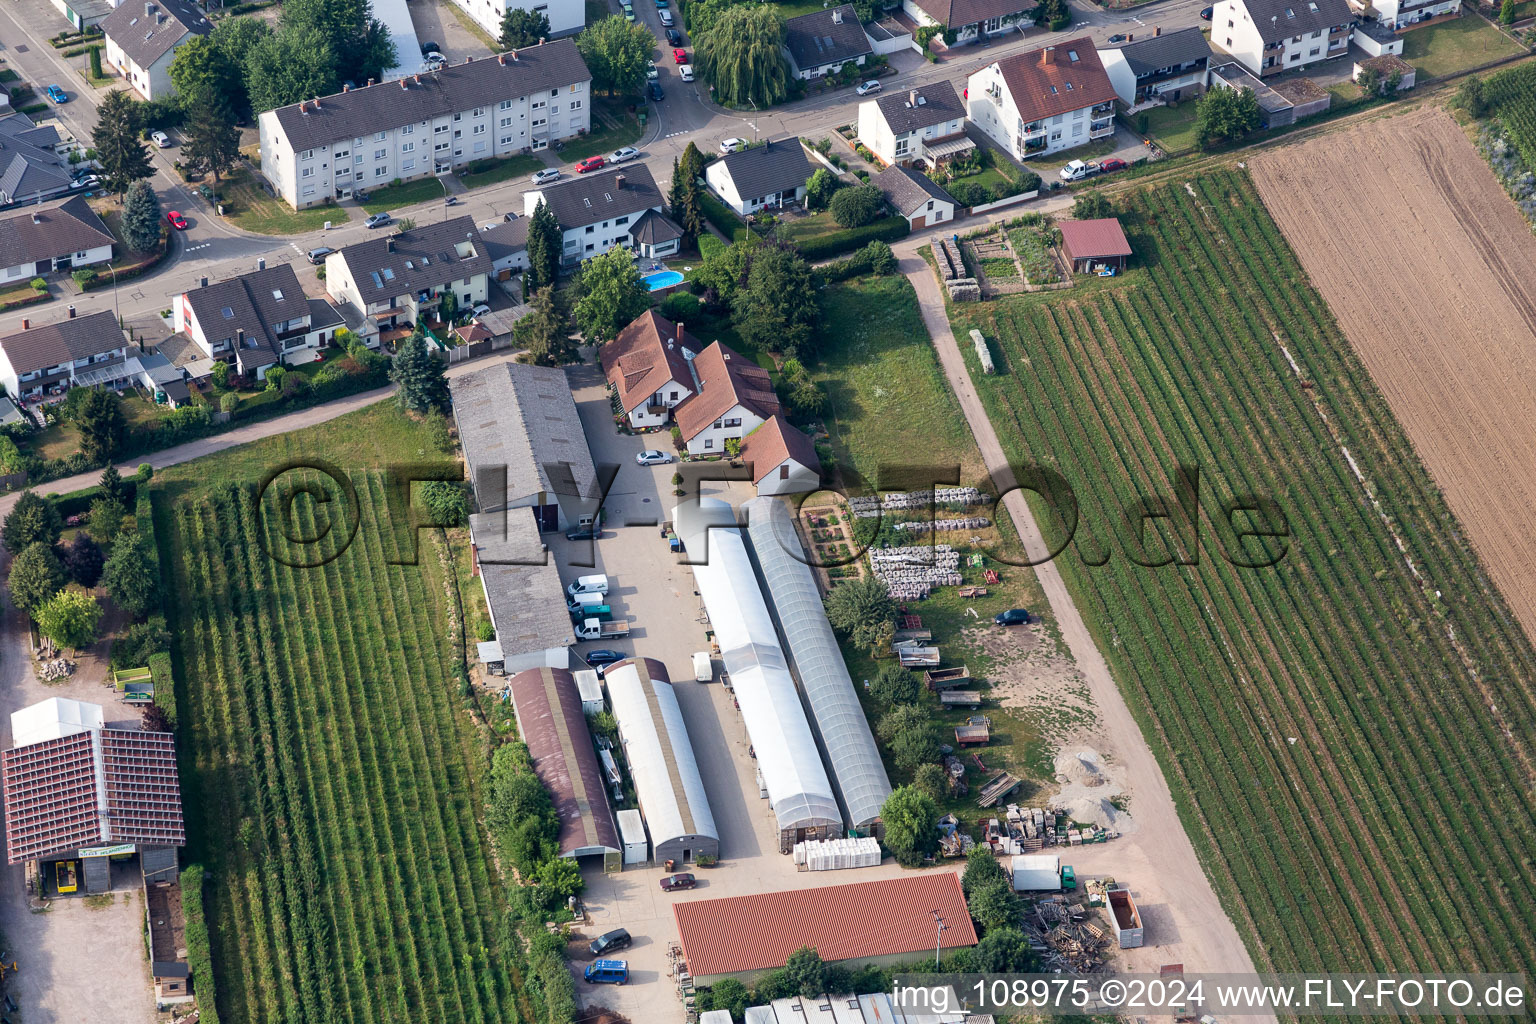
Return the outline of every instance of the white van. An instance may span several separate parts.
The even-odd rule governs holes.
[[[595,594],[602,595],[607,594],[609,587],[608,577],[604,574],[596,574],[580,577],[567,588],[569,596],[574,597],[585,594]]]
[[[709,683],[713,678],[713,664],[709,652],[695,652],[692,657],[695,680],[702,683]]]
[[[593,607],[605,604],[605,592],[597,591],[588,591],[571,594],[568,603],[571,609]]]

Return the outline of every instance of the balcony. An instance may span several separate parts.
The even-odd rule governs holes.
[[[1112,121],[1099,125],[1091,125],[1088,137],[1092,140],[1107,138],[1113,135],[1115,130],[1113,122]]]
[[[1090,117],[1096,121],[1105,118],[1112,118],[1115,108],[1114,100],[1093,106],[1090,112]]]
[[[1044,137],[1047,131],[1047,127],[1042,121],[1025,126],[1022,130],[1021,137],[1027,140]]]
[[[1048,137],[1043,132],[1031,137],[1021,137],[1015,140],[1015,148],[1016,152],[1027,154],[1045,150],[1048,145]]]

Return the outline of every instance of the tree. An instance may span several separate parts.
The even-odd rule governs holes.
[[[532,294],[545,287],[554,285],[559,269],[563,244],[563,233],[552,211],[540,199],[529,222],[527,242],[529,268],[525,275],[525,285],[528,293]]]
[[[919,727],[928,722],[931,717],[931,710],[917,705],[898,705],[880,717],[876,724],[876,734],[883,743],[890,744],[903,732]]]
[[[64,548],[63,565],[72,580],[86,588],[94,588],[100,580],[104,568],[105,556],[101,547],[88,533],[81,531]]]
[[[146,179],[131,183],[125,196],[121,221],[124,238],[129,248],[137,252],[150,252],[157,248],[161,239],[160,205],[154,189]]]
[[[30,614],[64,588],[69,579],[52,547],[42,542],[35,542],[18,554],[11,564],[8,580],[12,600],[17,608]]]
[[[162,616],[153,616],[150,621],[131,624],[114,639],[111,650],[112,666],[121,668],[147,665],[151,656],[169,650],[172,642],[171,635],[164,626]]]
[[[535,293],[531,302],[532,312],[524,319],[527,349],[531,361],[539,365],[562,365],[573,360],[575,354],[566,325],[567,319],[557,306],[553,286],[545,286]]]
[[[21,494],[0,528],[0,536],[6,549],[16,555],[35,542],[42,542],[51,547],[59,541],[63,528],[62,519],[52,501],[38,495],[33,490],[26,490]]]
[[[454,527],[466,525],[469,514],[469,506],[465,489],[462,483],[451,481],[427,481],[422,484],[422,502],[433,525],[445,527]]]
[[[103,471],[98,483],[102,496],[112,498],[125,505],[132,495],[123,481],[120,473],[115,466],[109,464]]]
[[[187,108],[187,120],[182,129],[183,141],[182,146],[184,161],[193,168],[209,172],[216,187],[222,175],[235,165],[239,158],[240,131],[232,124],[227,111],[218,103],[201,102]]]
[[[254,110],[265,111],[334,92],[336,81],[331,38],[312,27],[285,28],[281,31],[256,39],[246,55],[245,71],[249,102]]]
[[[912,672],[895,663],[883,666],[872,681],[869,692],[873,698],[887,708],[900,705],[917,703],[921,698],[923,685],[920,679]]]
[[[938,736],[931,720],[927,720],[901,731],[891,743],[892,758],[897,767],[906,773],[914,773],[919,766],[938,762],[941,756]]]
[[[991,929],[1017,925],[1020,917],[1019,902],[1009,879],[998,877],[980,883],[971,889],[967,902],[971,917],[985,929]]]
[[[579,894],[584,888],[584,880],[580,867],[574,859],[563,857],[553,857],[542,862],[534,873],[534,880],[550,896],[563,904],[569,897]]]
[[[760,109],[782,101],[789,92],[786,65],[780,49],[784,34],[784,18],[774,6],[766,4],[740,4],[723,10],[705,33],[694,28],[695,51],[694,60],[701,77],[712,87],[716,101],[742,107],[754,102]]]
[[[1503,0],[1500,10],[1499,17],[1500,24],[1509,25],[1513,24],[1517,16],[1517,0]]]
[[[1470,76],[1459,85],[1451,104],[1474,118],[1480,119],[1487,115],[1489,107],[1483,80],[1476,76]]]
[[[702,201],[702,190],[696,179],[690,177],[685,180],[681,208],[674,208],[673,213],[674,218],[683,230],[682,244],[686,246],[696,246],[698,239],[706,232]]]
[[[118,607],[135,619],[139,619],[158,604],[160,583],[157,557],[143,536],[135,532],[128,532],[120,535],[113,543],[110,554],[105,563],[101,582],[109,596]]]
[[[92,137],[101,176],[111,191],[122,195],[133,182],[152,176],[153,171],[147,146],[140,136],[140,104],[132,99],[125,90],[111,90],[97,108],[97,121]]]
[[[895,788],[882,806],[881,818],[885,825],[885,844],[903,865],[911,866],[937,850],[939,839],[937,825],[939,810],[937,804],[925,794],[910,785]]]
[[[381,79],[383,69],[396,64],[397,51],[387,28],[373,18],[370,0],[286,0],[282,9],[280,33],[307,38],[311,33],[330,43],[325,72],[333,84],[351,80],[361,83],[370,78]],[[335,89],[325,89],[312,95],[322,95]],[[413,60],[416,55],[404,55]]]
[[[996,880],[1008,881],[1006,875],[989,846],[980,843],[969,851],[961,882],[963,892],[968,896],[983,885]]]
[[[807,191],[805,202],[807,209],[815,211],[827,208],[834,195],[843,184],[835,174],[824,166],[815,170],[806,183]]]
[[[1361,68],[1355,82],[1364,96],[1379,94],[1382,76],[1376,68]]]
[[[1105,195],[1097,190],[1089,190],[1079,194],[1074,200],[1073,217],[1079,220],[1099,219],[1113,216],[1115,211],[1112,203]]]
[[[502,50],[507,51],[535,45],[550,35],[550,24],[544,13],[532,13],[520,8],[511,8],[505,12],[501,24],[499,43]]]
[[[870,273],[881,276],[888,276],[895,273],[898,266],[898,262],[889,244],[883,241],[877,240],[869,242],[860,252],[860,256],[868,263]]]
[[[1251,89],[1209,89],[1196,104],[1196,141],[1203,149],[1224,140],[1238,141],[1259,127],[1261,119],[1256,95]]]
[[[840,225],[847,228],[859,227],[872,222],[879,217],[884,204],[884,195],[878,187],[870,184],[862,184],[838,190],[831,198],[829,206],[833,219]]]
[[[948,793],[948,774],[940,764],[934,763],[928,763],[919,766],[913,774],[912,785],[936,801],[943,798]]]
[[[1035,25],[1048,25],[1052,31],[1058,31],[1066,28],[1072,22],[1072,14],[1070,6],[1065,0],[1043,0],[1033,9],[1032,16]]]
[[[244,113],[251,109],[246,80],[246,69],[250,52],[260,43],[273,34],[271,24],[258,18],[235,17],[218,21],[207,38],[215,44],[217,54],[223,61],[227,81],[220,83],[225,87],[216,93],[234,111]]]
[[[840,582],[828,595],[826,602],[828,619],[834,628],[860,648],[875,651],[882,635],[893,628],[896,608],[884,581],[870,574],[857,580]]]
[[[243,108],[245,95],[240,60],[232,60],[220,43],[220,32],[228,25],[238,22],[255,22],[265,27],[266,23],[259,20],[235,18],[217,23],[213,31],[207,35],[192,35],[176,48],[167,73],[186,110],[207,104],[224,104]]]
[[[574,308],[575,318],[588,344],[600,344],[613,340],[621,330],[649,308],[649,297],[634,260],[626,249],[616,246],[607,252],[586,262],[582,272],[580,286],[581,295]]]
[[[75,421],[81,433],[81,449],[91,461],[110,460],[120,449],[126,434],[126,420],[119,400],[114,393],[92,388],[87,397],[82,403],[75,417]]]
[[[750,259],[745,289],[738,291],[732,304],[733,324],[742,338],[750,344],[803,359],[813,354],[820,318],[820,310],[811,268],[791,246],[763,245],[754,250]]]
[[[88,516],[88,524],[91,536],[105,548],[110,548],[115,539],[123,531],[123,522],[128,513],[126,506],[114,497],[105,494],[92,501]]]
[[[784,970],[791,985],[803,998],[813,998],[827,992],[826,975],[828,966],[814,947],[803,946],[791,953],[785,963]]]
[[[444,363],[433,356],[428,350],[423,336],[414,334],[400,344],[389,371],[389,379],[397,387],[400,404],[408,411],[423,413],[447,408],[449,399]]]
[[[36,609],[33,617],[40,634],[60,648],[85,648],[97,640],[97,628],[102,612],[101,606],[93,597],[81,590],[70,588],[58,593]]]
[[[699,1010],[716,1009],[723,1009],[731,1014],[733,1021],[744,1018],[750,995],[745,985],[736,978],[724,978],[710,987],[699,990],[701,995],[709,1001],[707,1007],[701,999],[699,1006]]]
[[[609,95],[634,95],[639,93],[645,81],[648,63],[657,41],[648,28],[616,16],[610,16],[601,19],[586,28],[576,39],[577,47],[592,76],[592,88],[605,90]]]
[[[989,974],[1030,973],[1036,969],[1036,958],[1024,933],[1017,927],[1005,925],[989,928],[974,950],[976,971]]]

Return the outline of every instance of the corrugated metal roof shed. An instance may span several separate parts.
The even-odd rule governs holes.
[[[607,799],[602,772],[571,673],[563,669],[541,668],[526,670],[510,677],[509,684],[520,735],[528,746],[539,778],[551,795],[561,822],[559,845],[562,856],[577,856],[620,851],[619,837]]]

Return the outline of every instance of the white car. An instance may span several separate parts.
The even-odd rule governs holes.
[[[748,141],[742,138],[734,137],[722,141],[719,147],[721,154],[729,154],[741,151],[748,147]]]
[[[611,164],[620,164],[638,158],[640,154],[636,148],[632,147],[623,147],[610,154],[607,158],[607,162]]]
[[[875,80],[871,80],[862,83],[856,89],[856,93],[861,96],[867,95],[881,91],[883,84]]]
[[[658,17],[661,24],[665,27],[672,27],[675,23],[674,17],[669,10],[663,9],[658,11]]]
[[[558,180],[561,176],[561,170],[554,168],[546,168],[535,173],[531,178],[532,183],[537,184],[546,184]]]
[[[445,55],[438,51],[431,51],[423,55],[428,65],[434,66],[434,68],[445,66],[449,63]]]
[[[691,64],[685,64],[680,66],[679,71],[681,80],[685,82],[691,82],[694,78],[693,68]]]
[[[636,463],[642,466],[659,465],[672,463],[675,459],[673,455],[659,450],[647,450],[636,454]]]
[[[485,303],[475,304],[471,311],[472,315],[476,317],[481,317],[491,313],[491,308]]]
[[[162,131],[157,130],[151,133],[150,137],[157,147],[162,148],[170,148],[172,144],[170,138]]]
[[[654,61],[648,61],[647,76],[647,80],[654,81],[659,78],[659,71]]]

